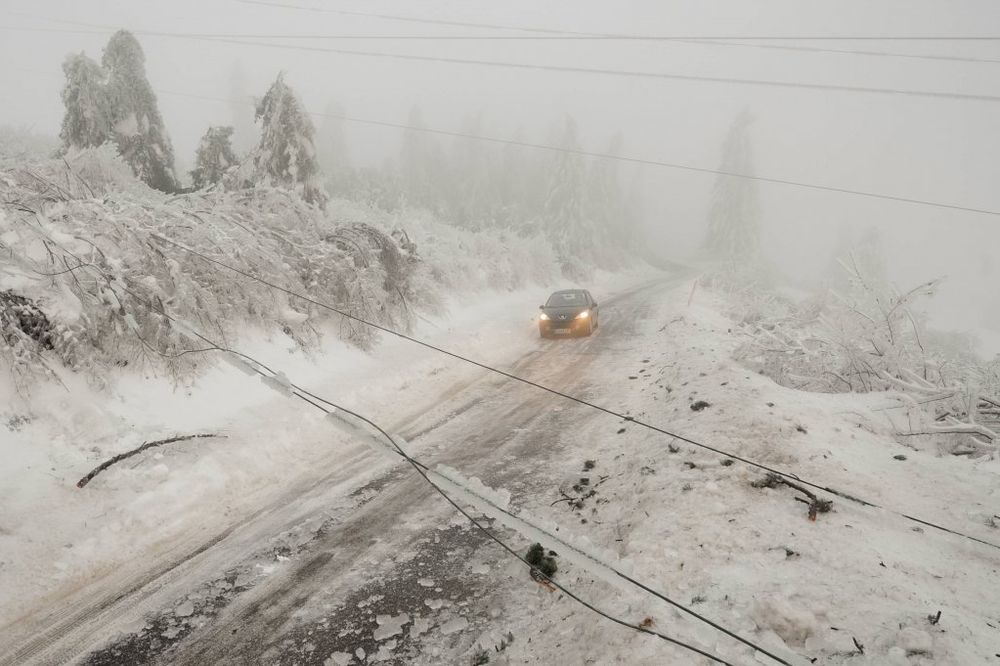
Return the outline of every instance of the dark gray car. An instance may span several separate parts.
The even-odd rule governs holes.
[[[540,306],[541,313],[538,322],[540,335],[544,338],[577,334],[589,335],[599,326],[599,313],[598,304],[587,290],[573,289],[554,292],[544,305]]]

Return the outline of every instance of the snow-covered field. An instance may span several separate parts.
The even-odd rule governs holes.
[[[2,410],[0,482],[0,628],[40,605],[56,604],[62,595],[101,579],[121,575],[121,568],[141,569],[182,549],[184,544],[226,526],[294,485],[336,466],[337,461],[366,451],[301,402],[288,400],[223,362],[206,374],[183,384],[120,370],[109,377],[110,391],[96,391],[81,377],[65,372],[59,374],[65,387],[52,383],[32,391],[29,410],[15,402],[12,384],[0,383]],[[434,404],[450,388],[473,379],[475,369],[387,335],[372,354],[328,336],[323,351],[306,357],[288,337],[249,333],[237,347],[303,386],[349,408],[397,427]],[[514,291],[478,292],[449,302],[447,316],[419,323],[415,336],[491,363],[506,364],[535,342],[534,311],[552,289],[538,286]],[[146,442],[190,433],[216,433],[224,437],[183,442],[151,450],[112,467],[79,490],[75,483],[103,461]],[[641,272],[602,275],[596,280],[609,292],[653,275]],[[382,469],[375,467],[356,480],[359,485]]]
[[[889,510],[867,508],[833,496],[833,509],[811,521],[792,488],[754,488],[763,471],[548,395],[528,401],[544,439],[527,476],[512,485],[503,470],[523,472],[507,451],[481,461],[512,492],[512,504],[616,555],[615,566],[741,635],[801,664],[994,664],[1000,623],[1000,604],[994,588],[998,550],[906,521],[896,510],[996,543],[999,463],[912,451],[893,440],[884,408],[897,404],[886,395],[816,395],[781,387],[731,360],[736,345],[725,297],[685,283],[644,295],[627,325],[605,325],[588,345],[588,365],[572,383],[584,398],[690,438],[877,503]],[[21,639],[33,613],[115,586],[292,492],[338,470],[348,479],[312,501],[316,514],[329,515],[351,493],[399,465],[329,427],[329,423],[225,365],[182,388],[120,372],[111,398],[70,383],[35,394],[30,421],[8,415],[1,477],[0,633]],[[426,575],[405,596],[417,595],[423,615],[399,605],[357,630],[383,647],[375,655],[337,649],[321,656],[296,643],[288,649],[305,663],[471,663],[486,648],[492,663],[700,663],[691,654],[602,620],[570,600],[531,581],[522,566],[489,544],[476,547],[468,565],[484,596],[454,606]],[[383,339],[373,355],[334,343],[309,359],[276,338],[249,335],[240,348],[325,397],[357,409],[397,431],[482,379],[483,372],[396,339]],[[532,349],[549,364],[521,364],[519,372],[533,378],[564,354],[558,341],[540,351],[531,316],[547,287],[482,294],[449,304],[449,317],[421,323],[418,337],[505,368]],[[555,579],[612,613],[700,646],[738,665],[772,661],[638,591],[609,586],[563,557]],[[75,481],[104,459],[148,440],[188,432],[218,432],[228,437],[179,443],[129,459],[77,490]],[[354,585],[375,574],[392,587],[393,562],[413,561],[413,551],[393,552],[391,538],[349,566],[367,568]],[[429,512],[416,505],[400,534],[423,528],[468,530],[441,507]],[[599,300],[648,277],[634,274],[600,277]],[[280,587],[296,561],[282,554],[258,573]],[[143,607],[108,624],[107,637],[144,628]],[[449,452],[446,433],[410,441],[411,452]],[[314,620],[319,610],[301,610],[292,625]],[[528,542],[508,530],[504,537],[526,550]],[[173,613],[183,622],[190,614],[183,601]],[[545,428],[546,418],[574,427]],[[320,527],[302,524],[306,539]],[[230,551],[219,566],[241,556]]]
[[[571,497],[585,497],[581,509],[562,501],[555,516],[569,529],[617,552],[636,578],[777,653],[798,655],[797,663],[892,664],[995,664],[1000,629],[1000,600],[994,586],[1000,550],[913,523],[889,511],[869,508],[835,497],[832,511],[812,521],[791,488],[759,489],[750,486],[764,472],[630,423],[596,419],[558,443],[568,469],[560,489]],[[730,360],[735,344],[723,297],[698,291],[688,307],[689,287],[673,291],[611,376],[601,376],[603,404],[706,444],[996,544],[1000,543],[998,521],[1000,461],[935,456],[896,444],[882,408],[898,404],[883,394],[849,395],[810,394],[783,388]],[[520,638],[509,650],[511,663],[696,663],[694,659],[655,640],[602,623],[558,594],[541,593],[512,599],[510,630]],[[649,617],[656,629],[692,641],[740,665],[756,662],[743,646],[638,591],[622,596],[601,585],[584,596],[590,599],[614,599],[613,607],[635,623]],[[561,498],[556,494],[513,501],[543,515],[554,515],[550,503]],[[571,587],[592,577],[570,567],[566,580]],[[697,412],[691,407],[700,400],[710,404]]]

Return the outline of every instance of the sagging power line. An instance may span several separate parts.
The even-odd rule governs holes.
[[[361,118],[335,113],[309,111],[305,112],[314,117],[325,118],[335,118],[346,122],[399,129],[532,149],[574,154],[587,157],[614,160],[628,163],[745,179],[768,183],[855,196],[993,216],[1000,216],[1000,210],[995,210],[934,201],[817,184],[772,177],[754,175],[651,159],[632,157],[579,149],[567,148],[512,139],[506,139],[476,134]],[[225,98],[157,89],[158,94],[230,104],[231,100]]]
[[[235,45],[372,58],[376,58],[494,68],[559,72],[565,73],[676,81],[839,92],[938,99],[947,99],[996,103],[1000,101],[1000,95],[878,87],[747,78],[698,75],[669,72],[657,72],[563,65],[556,65],[483,59],[396,53],[292,44],[283,44],[211,37],[197,37],[175,32],[171,37]]]
[[[470,133],[363,118],[329,112],[318,112],[304,109],[308,115],[319,118],[334,118],[345,122],[410,131],[559,153],[567,153],[594,158],[612,160],[626,163],[744,179],[773,184],[853,196],[870,199],[909,204],[989,216],[1000,216],[1000,210],[874,192],[774,177],[762,176],[665,161],[584,150]],[[155,93],[162,95],[228,104],[233,101],[227,98],[156,88]],[[28,68],[13,68],[19,71],[62,77],[54,72]],[[248,97],[246,103],[251,106],[255,103]]]
[[[703,83],[825,91],[832,92],[972,101],[995,103],[1000,101],[1000,95],[849,85],[720,76],[697,75],[674,72],[659,72],[492,60],[488,59],[393,53],[388,52],[254,41],[208,36],[192,33],[149,31],[136,31],[147,36],[193,40],[234,45],[371,58],[376,58],[480,67],[559,72],[566,73]],[[56,23],[64,23],[108,30],[116,29],[110,26],[42,17],[33,17]]]
[[[1000,545],[921,518],[912,516],[883,506],[850,493],[799,476],[705,443],[553,388],[419,339],[407,334],[350,313],[342,309],[250,273],[158,234],[152,233],[151,238],[248,279],[256,281],[270,288],[294,297],[358,323],[476,367],[589,408],[623,421],[632,422],[639,426],[697,447],[786,479],[867,507],[878,509],[916,523],[996,549],[1000,550]]]
[[[286,9],[372,18],[427,24],[556,34],[623,39],[673,41],[692,39],[703,39],[710,40],[725,39],[770,41],[775,40],[816,41],[820,40],[843,41],[1000,41],[1000,36],[988,35],[777,35],[741,35],[737,34],[719,35],[629,35],[614,33],[604,33],[582,32],[537,27],[506,25],[491,23],[435,19],[379,13],[347,10],[338,8],[297,5],[263,0],[233,0],[241,4],[254,5]]]
[[[162,305],[145,299],[106,273],[97,265],[84,261],[42,230],[31,228],[49,243],[77,261],[79,265],[70,267],[70,272],[97,270],[96,277],[105,280],[109,286],[116,284],[135,299],[146,304],[150,309],[171,322],[182,334],[205,343],[208,348],[188,350],[184,353],[220,352],[230,354],[241,362],[244,367],[269,380],[272,386],[276,383],[288,386],[290,394],[328,415],[341,411],[368,425],[388,442],[394,452],[402,458],[438,493],[455,509],[487,537],[531,569],[535,569],[523,556],[475,518],[429,477],[435,473],[425,464],[410,456],[388,432],[374,421],[352,410],[330,401],[291,382],[282,374],[244,353],[221,344],[168,313]],[[584,600],[560,583],[538,570],[537,575],[586,608],[622,626],[648,634],[726,666],[736,666],[735,664],[695,646],[642,625],[629,622],[608,613]],[[701,622],[786,666],[794,666],[789,661],[650,587],[612,567],[608,567],[616,575]],[[140,341],[145,345],[150,344],[140,337]],[[153,234],[162,240],[166,239]]]
[[[186,33],[191,38],[222,39],[251,39],[359,41],[422,41],[426,42],[443,41],[480,42],[500,41],[504,42],[543,41],[602,41],[611,42],[632,41],[665,41],[677,44],[693,44],[707,46],[782,50],[787,51],[942,61],[978,63],[1000,63],[1000,59],[952,55],[900,53],[896,52],[830,48],[756,43],[752,44],[714,39],[691,39],[675,38],[661,39],[637,36],[583,35],[436,35],[289,33]],[[0,31],[98,35],[112,34],[113,29],[75,29],[8,26],[0,26]],[[135,29],[132,33],[143,36],[162,37],[176,36],[172,33]]]

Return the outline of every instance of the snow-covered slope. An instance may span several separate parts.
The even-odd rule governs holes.
[[[594,419],[552,444],[565,461],[563,481],[546,495],[515,496],[513,502],[615,552],[634,577],[766,647],[802,656],[798,663],[916,665],[994,663],[1000,619],[1000,600],[993,586],[1000,550],[906,520],[897,511],[1000,545],[1000,461],[988,458],[976,460],[912,450],[895,442],[883,408],[899,404],[887,394],[851,395],[810,394],[782,387],[731,359],[738,342],[724,313],[733,306],[721,295],[693,290],[691,283],[673,292],[632,343],[614,359],[617,369],[599,377],[602,404],[686,437],[877,503],[887,510],[870,508],[833,496],[833,509],[810,520],[801,494],[788,487],[754,488],[766,472],[626,421]],[[654,639],[595,622],[594,615],[553,593],[525,596],[514,571],[502,629],[512,631],[518,640],[505,649],[511,664],[524,660],[569,663],[695,663],[694,658]],[[557,577],[590,599],[611,600],[610,607],[635,623],[648,618],[658,630],[687,639],[741,665],[754,661],[745,647],[638,591],[626,595],[590,581],[593,576],[570,565]]]

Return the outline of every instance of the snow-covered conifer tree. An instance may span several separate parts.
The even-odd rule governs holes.
[[[420,109],[415,105],[410,111],[407,124],[412,129],[407,129],[404,134],[400,158],[400,175],[405,194],[410,204],[428,209],[440,214],[444,212],[444,196],[442,183],[446,181],[448,171],[439,147],[430,135],[422,131],[424,126]]]
[[[231,141],[234,128],[229,126],[215,126],[208,129],[199,144],[196,155],[195,167],[191,172],[194,188],[199,189],[221,182],[225,171],[236,164],[237,160]]]
[[[547,196],[543,209],[543,224],[545,233],[549,237],[564,263],[574,258],[582,258],[583,251],[591,242],[591,230],[587,228],[586,193],[586,171],[583,157],[577,152],[580,148],[575,121],[567,115],[562,131],[560,146],[564,151],[557,154],[552,168]]]
[[[497,161],[491,145],[475,139],[457,138],[453,148],[455,169],[453,173],[454,181],[447,190],[451,193],[450,216],[461,226],[474,229],[494,226],[500,207],[499,177],[497,178]],[[473,136],[481,136],[482,118],[478,113],[466,118],[463,133]]]
[[[708,219],[708,231],[704,246],[708,250],[730,259],[745,261],[754,259],[759,253],[760,217],[757,183],[750,179],[720,174],[717,178],[713,190]],[[723,147],[723,155],[719,170],[731,174],[753,175],[753,158],[748,128],[752,118],[745,110],[736,119],[729,131]]]
[[[340,196],[354,196],[354,190],[358,188],[358,179],[352,168],[347,141],[343,126],[344,109],[335,101],[330,101],[326,108],[323,120],[319,127],[316,140],[318,162],[326,177],[326,182],[331,193]]]
[[[105,84],[106,74],[96,62],[84,54],[69,55],[62,66],[67,79],[62,94],[65,111],[60,134],[63,149],[99,146],[110,139],[112,126],[110,105]]]
[[[288,188],[298,191],[307,202],[324,205],[327,198],[319,183],[319,167],[317,161],[314,140],[315,131],[314,126],[294,92],[284,81],[282,72],[277,78],[264,97],[257,105],[256,118],[261,124],[260,144],[255,154],[252,179],[253,183]]]
[[[594,243],[603,247],[602,255],[607,258],[614,247],[627,247],[632,233],[619,178],[618,163],[615,159],[598,158],[592,164],[588,175],[587,200],[587,209],[593,222]],[[620,132],[612,138],[607,154],[616,156],[620,154],[624,139]]]
[[[113,138],[124,161],[130,165],[137,177],[155,189],[169,192],[177,189],[177,180],[174,170],[174,156],[172,146],[158,109],[156,97],[146,77],[144,52],[136,39],[129,31],[120,30],[110,38],[103,55],[102,64],[108,75],[107,89],[111,111]]]

